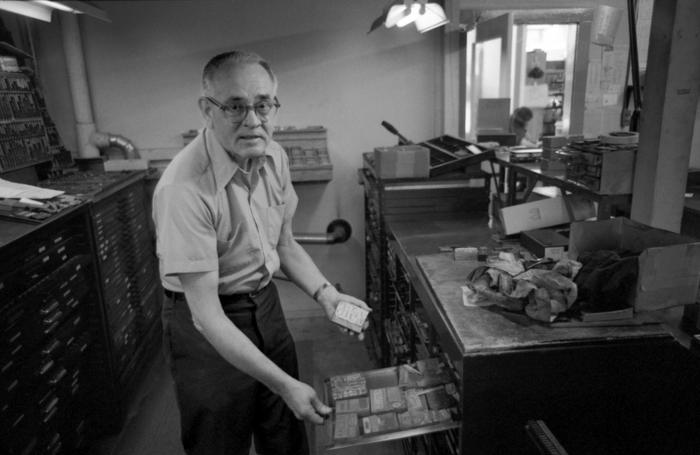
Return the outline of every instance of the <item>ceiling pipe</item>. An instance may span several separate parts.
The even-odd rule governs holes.
[[[77,16],[72,14],[63,14],[60,18],[65,58],[76,123],[77,145],[77,153],[79,158],[100,158],[100,153],[98,149],[90,140],[91,136],[96,130],[93,115],[83,52],[81,35]]]
[[[91,100],[82,44],[82,40],[77,15],[71,14],[65,14],[60,17],[63,40],[63,45],[76,123],[78,158],[98,158],[110,148],[114,147],[122,151],[125,159],[132,159],[139,158],[139,154],[133,143],[122,136],[98,131],[94,122]]]
[[[111,148],[116,148],[122,151],[125,159],[139,159],[140,155],[137,149],[133,143],[125,137],[118,135],[96,131],[94,131],[90,137],[90,143],[98,148],[102,154],[106,153]]]

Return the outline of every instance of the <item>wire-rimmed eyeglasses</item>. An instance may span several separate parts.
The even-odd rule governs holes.
[[[253,109],[256,115],[261,121],[266,122],[272,115],[273,117],[281,105],[276,96],[273,101],[267,100],[262,100],[252,104],[247,104],[242,101],[234,101],[230,103],[224,104],[211,97],[207,96],[205,98],[221,110],[227,119],[236,122],[242,122],[248,115],[250,110]]]

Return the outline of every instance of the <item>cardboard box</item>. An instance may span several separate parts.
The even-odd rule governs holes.
[[[521,244],[534,255],[539,258],[550,258],[554,260],[559,260],[566,257],[566,252],[568,248],[569,239],[566,237],[551,229],[541,229],[522,232],[520,240]]]
[[[596,215],[595,206],[591,201],[573,196],[567,196],[566,200],[562,197],[546,198],[539,200],[502,208],[498,212],[505,236],[526,231],[564,224],[574,221],[590,218]]]
[[[580,183],[601,194],[630,194],[632,190],[636,149],[625,149],[605,151],[594,150],[586,151],[579,151],[575,157],[568,160],[566,166],[566,178]]]
[[[569,257],[576,259],[582,252],[598,250],[622,250],[639,253],[638,264],[638,280],[631,305],[637,311],[650,311],[683,304],[695,303],[700,279],[700,242],[693,238],[655,228],[624,218],[616,218],[607,220],[571,223],[569,242]]]
[[[382,179],[401,178],[428,178],[430,171],[430,163],[429,148],[418,145],[401,145],[403,146],[385,147],[377,147],[374,151],[374,167],[377,177]]]

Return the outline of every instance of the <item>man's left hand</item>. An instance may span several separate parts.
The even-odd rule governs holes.
[[[318,303],[323,307],[329,320],[332,318],[339,303],[343,301],[350,303],[366,310],[371,311],[371,308],[364,302],[352,296],[338,292],[336,288],[332,286],[325,287],[327,288],[322,289],[317,298]],[[365,322],[360,333],[356,333],[349,329],[343,327],[339,327],[340,330],[352,336],[357,335],[359,341],[364,339],[364,330],[369,326],[369,317]]]

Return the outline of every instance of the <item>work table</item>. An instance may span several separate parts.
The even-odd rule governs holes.
[[[691,438],[689,428],[696,424],[700,398],[684,394],[698,377],[698,362],[671,334],[679,334],[677,309],[644,316],[649,323],[618,327],[555,327],[529,319],[526,315],[485,308],[464,307],[460,287],[477,262],[454,261],[451,253],[440,252],[440,247],[494,245],[497,240],[492,238],[484,213],[443,220],[436,218],[387,222],[391,249],[418,298],[416,307],[421,306],[438,338],[441,349],[454,364],[462,383],[462,406],[461,453],[528,453],[513,449],[528,445],[523,426],[528,419],[544,419],[567,447],[584,449],[583,453],[653,453],[654,447],[666,447],[665,431],[679,439],[676,453],[683,453]],[[667,415],[678,410],[681,422],[668,422]],[[622,418],[629,423],[627,428],[619,429],[612,424]],[[667,427],[660,432],[655,431],[660,425]]]
[[[492,237],[484,216],[470,219],[452,220],[401,221],[389,223],[397,246],[397,253],[417,287],[416,291],[441,314],[443,322],[449,325],[449,329],[455,336],[454,341],[462,354],[505,349],[515,349],[545,343],[561,344],[574,343],[583,340],[601,339],[610,340],[642,336],[667,336],[672,333],[680,334],[677,328],[677,311],[667,311],[644,315],[640,325],[630,326],[578,327],[564,323],[551,325],[532,320],[525,315],[498,310],[463,306],[461,288],[465,283],[467,275],[477,266],[482,264],[470,261],[454,261],[451,253],[440,252],[440,247],[493,245],[497,242]]]

